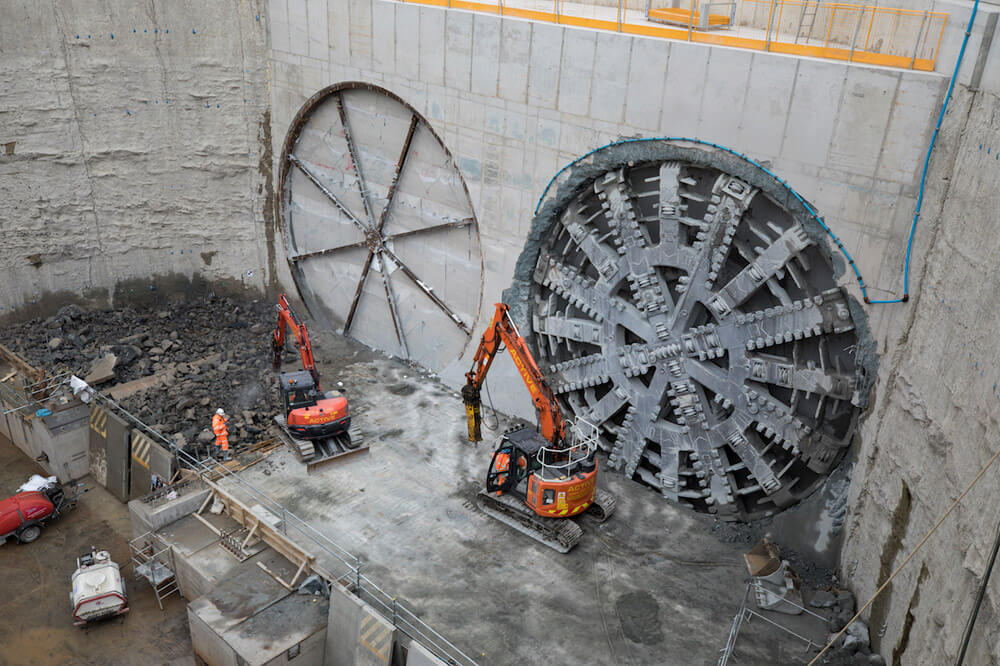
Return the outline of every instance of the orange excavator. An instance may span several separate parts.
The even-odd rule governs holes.
[[[271,337],[273,369],[280,372],[286,339],[286,329],[291,329],[295,336],[302,363],[303,370],[279,373],[279,384],[284,416],[275,417],[281,439],[290,445],[308,467],[331,459],[348,452],[357,452],[361,443],[360,431],[351,427],[351,414],[347,399],[341,390],[322,392],[320,378],[306,327],[290,307],[285,294],[281,294],[276,308],[277,323]]]
[[[511,317],[507,304],[498,303],[493,318],[483,334],[462,392],[467,415],[469,441],[481,441],[481,388],[497,354],[507,348],[531,396],[538,415],[538,431],[524,425],[509,429],[502,436],[493,454],[487,475],[485,489],[477,495],[477,504],[484,513],[565,554],[582,539],[583,531],[571,518],[585,513],[602,522],[612,515],[615,505],[615,496],[597,489],[597,429],[581,420],[571,426],[564,418],[556,397],[543,376]]]

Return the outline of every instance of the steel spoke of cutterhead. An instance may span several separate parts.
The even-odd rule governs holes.
[[[322,183],[314,173],[296,156],[290,153],[288,156],[289,161],[294,165],[333,203],[335,207],[353,222],[362,233],[367,233],[369,229],[354,213],[350,211],[330,189]]]
[[[367,276],[370,270],[375,253],[373,249],[369,251],[361,273],[359,280],[344,326],[343,335],[348,335],[356,313]]]
[[[382,234],[385,225],[388,218],[388,214],[393,202],[399,180],[408,154],[412,139],[418,123],[418,115],[412,114],[411,120],[399,157],[394,168],[394,172],[386,198],[386,203],[381,213],[377,228],[378,233]]]
[[[336,104],[339,116],[341,121],[353,166],[357,179],[358,188],[369,223],[368,230],[375,229],[375,220],[371,208],[367,185],[362,172],[359,156],[350,128],[342,95],[337,95],[336,100]]]
[[[457,314],[434,293],[432,287],[418,278],[417,275],[388,248],[383,246],[382,251],[390,256],[392,260],[417,287],[427,295],[429,299],[451,318],[450,319],[465,333],[471,334],[471,329]]]
[[[405,337],[401,321],[398,314],[395,297],[392,289],[389,269],[386,265],[386,261],[383,252],[379,252],[379,260],[381,264],[381,274],[387,301],[398,341],[402,350],[402,358],[409,358]]]

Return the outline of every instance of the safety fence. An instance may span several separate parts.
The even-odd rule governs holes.
[[[947,13],[807,0],[577,0],[570,2],[563,0],[400,0],[404,2],[476,11],[546,22],[677,40],[923,71],[934,70],[947,19]]]
[[[226,492],[240,495],[243,502],[259,504],[281,520],[281,533],[292,541],[306,547],[320,560],[334,579],[327,582],[341,585],[367,603],[401,632],[426,648],[447,664],[458,666],[474,666],[477,662],[421,619],[403,603],[374,583],[363,572],[364,563],[349,551],[332,540],[243,478],[215,460],[196,458],[179,448],[169,439],[143,422],[106,394],[90,389],[93,400],[153,440],[159,442],[173,452],[181,465],[192,470],[205,480],[215,479],[214,483],[226,486]]]

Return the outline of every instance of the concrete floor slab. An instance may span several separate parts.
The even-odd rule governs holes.
[[[715,664],[743,595],[747,573],[741,556],[749,545],[720,542],[713,534],[712,520],[674,507],[644,488],[617,475],[604,474],[601,483],[618,496],[618,513],[604,525],[583,524],[586,534],[577,549],[563,556],[484,516],[473,504],[491,455],[491,444],[470,445],[465,438],[464,410],[458,394],[401,362],[376,356],[339,337],[319,332],[313,335],[326,379],[344,381],[356,420],[371,444],[371,453],[307,473],[291,452],[283,449],[241,475],[344,548],[362,557],[366,575],[404,602],[469,654],[488,664],[533,663],[543,651],[550,663],[618,663]],[[802,645],[781,637],[779,632],[758,623],[742,635],[739,646],[740,663],[784,663],[803,659]]]

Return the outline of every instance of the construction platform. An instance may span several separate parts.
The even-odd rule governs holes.
[[[572,552],[563,556],[479,512],[474,503],[492,453],[490,441],[475,446],[466,441],[464,408],[456,392],[406,364],[364,351],[334,353],[336,365],[320,369],[343,380],[362,419],[371,453],[308,472],[288,448],[275,452],[268,461],[239,475],[363,562],[363,574],[405,603],[468,654],[485,664],[533,663],[542,650],[551,663],[656,663],[715,664],[723,647],[746,586],[747,572],[742,555],[752,543],[726,543],[713,535],[713,521],[667,503],[647,489],[616,474],[604,474],[600,483],[619,498],[616,515],[606,523],[581,522],[586,535]],[[804,643],[760,622],[742,631],[738,648],[739,663],[785,663],[801,661],[808,656]],[[359,347],[337,336],[319,333],[318,349],[330,350]],[[336,572],[341,564],[329,552],[313,551],[319,562]],[[218,483],[239,498],[246,490],[231,478]],[[798,629],[821,641],[824,627]]]

